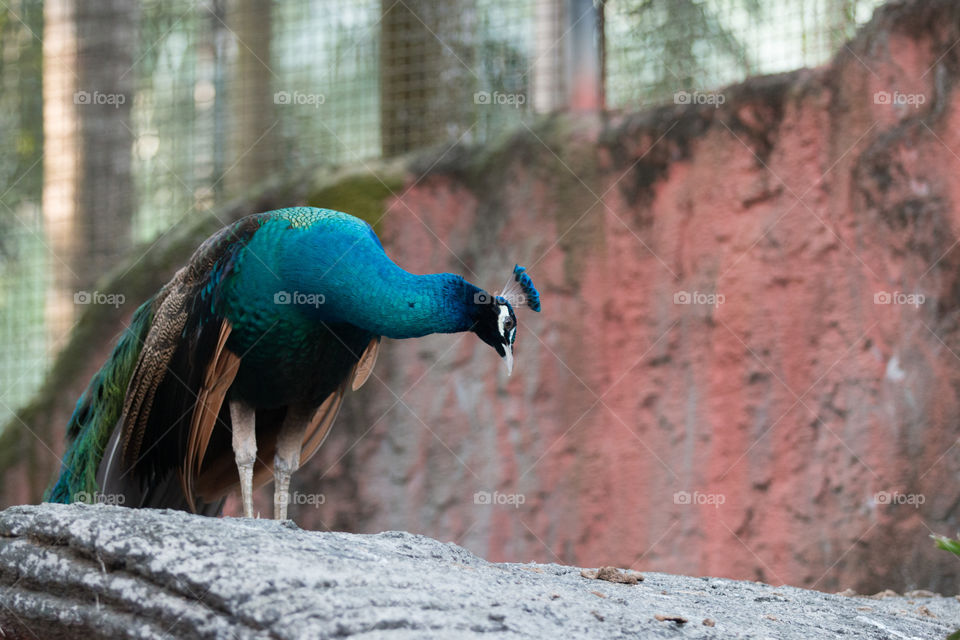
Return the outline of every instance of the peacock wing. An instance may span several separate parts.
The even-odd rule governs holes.
[[[348,386],[353,390],[359,389],[366,381],[372,373],[378,354],[380,343],[380,336],[371,340],[354,367],[335,391],[331,393],[315,411],[305,431],[300,460],[301,466],[313,457],[325,440],[339,412]],[[267,477],[265,481],[271,479]]]
[[[98,483],[104,493],[126,494],[124,488],[131,480],[123,481],[128,476],[134,476],[130,472],[139,459],[150,419],[151,411],[158,389],[167,373],[170,363],[179,344],[178,339],[187,319],[187,295],[182,285],[186,269],[180,269],[158,297],[158,307],[126,391],[122,412],[98,472]]]
[[[205,370],[202,385],[198,391],[195,408],[191,417],[184,463],[179,473],[184,494],[192,511],[196,511],[195,498],[195,487],[209,443],[227,392],[236,376],[241,358],[226,348],[226,343],[232,328],[228,321],[223,319],[214,353]]]
[[[364,385],[372,373],[378,356],[380,345],[380,337],[378,336],[371,341],[361,356],[356,366],[352,379],[352,390],[356,391]]]
[[[128,505],[179,508],[197,511],[193,492],[188,490],[194,482],[225,394],[236,374],[239,358],[224,347],[231,331],[229,323],[215,311],[211,302],[216,287],[230,271],[236,257],[258,228],[265,214],[247,217],[212,236],[199,247],[190,260],[159,293],[154,317],[126,391],[123,408],[98,470],[97,478],[102,492],[126,495]],[[175,482],[181,485],[184,494],[177,500],[171,500],[172,490],[152,491],[151,487],[166,487]]]
[[[348,389],[358,389],[371,375],[377,356],[381,340],[377,336],[369,343],[357,362],[334,391],[330,393],[313,413],[305,431],[301,452],[300,465],[304,464],[317,452],[329,433],[342,405],[343,399]],[[237,473],[233,457],[226,451],[217,456],[202,461],[202,469],[195,481],[196,493],[204,501],[219,500],[237,485]],[[257,411],[257,460],[254,467],[254,486],[258,488],[273,480],[273,462],[276,449],[276,434],[282,419],[282,414]]]

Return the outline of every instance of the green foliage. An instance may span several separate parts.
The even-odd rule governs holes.
[[[325,182],[308,195],[307,204],[314,207],[331,209],[346,212],[362,219],[372,225],[376,232],[380,231],[380,222],[383,217],[390,197],[402,193],[404,182],[402,174],[386,172],[375,173],[366,169],[361,172],[342,176],[338,179]]]
[[[933,535],[931,536],[934,540],[937,547],[960,556],[960,538],[956,539],[952,539],[942,536]]]
[[[782,0],[765,3],[754,0],[605,0],[607,88],[608,104],[620,106],[668,102],[677,91],[711,91],[753,75],[783,72],[806,66],[822,64],[851,38],[882,0]]]
[[[735,10],[752,17],[760,17],[763,5],[755,0],[734,3],[693,0],[637,0],[622,3],[621,16],[611,15],[608,20],[625,18],[629,25],[630,37],[621,53],[635,72],[634,90],[642,90],[644,101],[668,98],[676,91],[710,88],[738,75],[746,76],[755,71],[755,63],[750,56],[747,43],[724,18]]]
[[[934,540],[937,547],[950,552],[960,557],[960,538],[954,539],[948,538],[944,536],[932,535],[931,536]],[[946,640],[960,640],[960,630],[958,630],[947,636]]]

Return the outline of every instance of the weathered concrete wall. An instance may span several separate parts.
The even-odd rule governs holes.
[[[454,540],[489,559],[616,565],[698,575],[705,574],[831,589],[929,588],[955,593],[959,567],[933,548],[927,535],[957,531],[960,400],[960,248],[960,182],[960,46],[960,6],[946,1],[891,4],[827,67],[757,80],[725,90],[721,108],[674,106],[592,120],[560,117],[520,131],[493,149],[457,149],[419,166],[380,224],[385,243],[396,260],[414,271],[456,270],[486,288],[500,287],[515,262],[527,265],[543,296],[543,314],[520,313],[516,374],[508,380],[496,355],[470,335],[386,343],[372,383],[351,398],[324,451],[295,480],[299,492],[325,494],[325,505],[296,507],[293,515],[301,524],[365,531],[401,529]],[[522,506],[474,504],[478,490],[523,495]],[[874,303],[878,292],[920,293],[926,298],[919,306]],[[679,291],[723,295],[722,305],[674,303]],[[920,104],[884,104],[876,92],[888,92]]]

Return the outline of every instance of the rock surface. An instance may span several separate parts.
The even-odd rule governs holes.
[[[807,640],[822,638],[942,638],[960,624],[960,603],[955,598],[931,597],[867,599],[749,582],[648,573],[635,585],[584,578],[579,568],[551,564],[500,564],[487,562],[456,545],[402,532],[363,535],[304,531],[289,522],[206,518],[168,511],[133,510],[101,505],[43,505],[10,508],[0,514],[0,622],[4,638],[471,638],[773,638]]]

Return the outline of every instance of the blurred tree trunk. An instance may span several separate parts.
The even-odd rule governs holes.
[[[138,31],[139,3],[122,0],[100,0],[93,2],[77,0],[75,7],[77,43],[77,75],[80,92],[75,99],[81,156],[77,190],[77,212],[79,227],[73,254],[78,287],[90,286],[131,247],[131,223],[135,204],[132,171],[133,124],[131,118],[135,87],[134,67]],[[90,98],[85,103],[81,98],[87,94]]]
[[[226,4],[227,28],[234,38],[235,62],[230,68],[229,103],[231,120],[228,158],[224,170],[227,198],[259,182],[276,170],[276,141],[272,133],[277,123],[272,80],[277,75],[271,70],[272,0],[229,0]]]
[[[533,107],[538,112],[551,112],[567,109],[578,111],[595,111],[604,107],[604,8],[602,3],[596,3],[592,0],[543,0],[536,5],[535,54],[533,65]]]
[[[566,106],[565,83],[563,74],[565,58],[562,44],[564,32],[566,28],[566,0],[542,0],[536,4],[535,25],[535,55],[533,63],[533,106],[536,111],[546,113],[557,111]]]
[[[603,95],[603,6],[591,0],[568,0],[567,26],[564,32],[563,43],[566,55],[566,79],[567,98],[570,108],[577,111],[595,111],[602,108],[604,100]]]
[[[446,141],[455,141],[471,126],[477,73],[474,68],[475,9],[473,0],[453,0],[439,4],[428,0],[411,0],[395,3],[390,0],[383,0],[381,28],[381,140],[383,156],[389,157]]]
[[[44,4],[43,78],[44,178],[42,197],[42,208],[46,241],[50,251],[54,275],[53,285],[47,289],[46,323],[51,329],[51,338],[55,339],[56,333],[68,327],[74,314],[72,296],[68,293],[75,285],[71,256],[78,220],[76,191],[79,152],[77,138],[77,115],[73,97],[77,90],[77,48],[72,0],[50,0]]]
[[[91,288],[99,276],[130,248],[134,200],[131,159],[133,139],[131,118],[135,75],[132,69],[135,60],[139,13],[137,3],[118,0],[83,2],[72,0],[49,0],[44,8],[44,105],[45,151],[43,202],[45,229],[54,272],[54,286],[48,299],[48,320],[52,335],[57,341],[75,317],[74,293]],[[81,296],[79,302],[89,301]]]
[[[213,182],[214,201],[217,205],[223,202],[225,185],[223,179],[227,165],[226,158],[228,142],[227,130],[228,118],[228,102],[227,79],[229,42],[231,35],[226,26],[226,8],[227,0],[213,0],[211,11],[211,38],[213,43],[214,67],[214,91]]]

